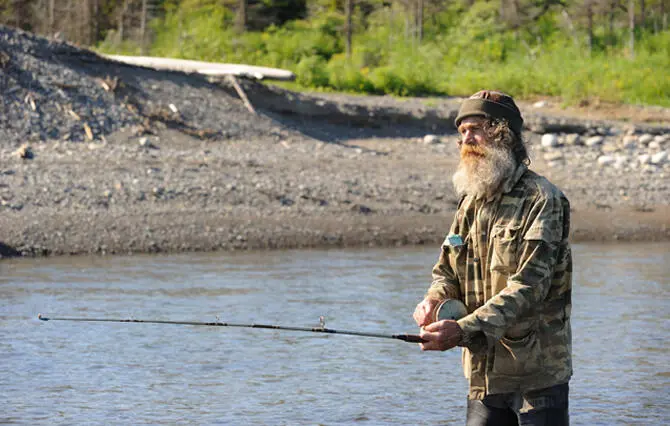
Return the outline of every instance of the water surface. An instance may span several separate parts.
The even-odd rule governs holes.
[[[329,328],[391,334],[417,331],[410,314],[427,288],[437,251],[430,248],[192,254],[156,256],[21,259],[0,262],[0,424],[363,424],[367,425],[464,424],[467,387],[460,365],[460,351],[422,353],[416,345],[396,340],[254,329],[160,325],[37,321],[37,314],[85,317],[259,323],[313,327],[323,315]],[[571,421],[575,425],[664,424],[670,420],[670,368],[667,337],[670,326],[670,244],[576,245],[573,324],[575,376],[571,383]]]

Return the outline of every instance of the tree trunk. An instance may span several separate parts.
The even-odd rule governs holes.
[[[55,0],[49,0],[48,4],[47,35],[49,36],[53,36],[55,32]]]
[[[417,0],[417,18],[416,22],[418,43],[421,44],[423,39],[424,31],[423,25],[424,23],[424,0]]]
[[[236,23],[236,29],[238,33],[242,33],[246,31],[247,19],[247,0],[238,0],[238,7]]]
[[[119,10],[118,20],[117,31],[118,41],[119,45],[123,40],[124,36],[124,22],[125,12],[127,5],[127,0],[124,0],[123,6],[122,6],[120,12]]]
[[[588,0],[586,4],[587,20],[587,45],[589,56],[592,52],[593,46],[593,5],[591,1],[592,0]]]
[[[629,43],[630,57],[632,60],[635,56],[635,0],[629,0],[628,8],[629,18]]]
[[[667,17],[666,4],[666,0],[661,0],[660,3],[660,12],[661,26],[661,30],[663,31],[667,30]]]
[[[141,20],[140,25],[140,34],[141,52],[142,56],[146,54],[146,34],[147,12],[147,0],[142,0]]]
[[[610,4],[609,17],[608,15],[609,20],[608,31],[608,45],[610,46],[614,45],[615,41],[614,26],[614,22],[615,14],[617,6],[617,2],[615,1],[611,1]]]
[[[352,25],[353,3],[354,0],[346,0],[345,4],[346,24],[346,40],[345,38],[346,46],[346,55],[347,59],[351,59],[352,51],[352,36],[353,30]]]
[[[14,3],[14,11],[15,25],[19,28],[25,30],[31,30],[30,19],[32,15],[31,12],[31,5],[29,1],[25,0],[20,0]]]
[[[100,3],[99,5],[100,0],[93,0],[92,15],[92,39],[94,44],[98,42],[98,40],[100,33]]]

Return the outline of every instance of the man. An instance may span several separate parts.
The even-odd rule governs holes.
[[[467,425],[568,425],[568,383],[572,374],[571,355],[571,250],[568,242],[570,209],[568,201],[561,191],[546,179],[528,169],[529,160],[521,135],[523,120],[520,112],[511,96],[495,91],[480,91],[463,102],[456,120],[459,135],[460,162],[452,181],[461,198],[456,215],[433,271],[433,281],[423,301],[416,306],[414,317],[421,329],[422,350],[447,350],[457,345],[463,347],[463,368],[469,383]],[[438,304],[445,299],[457,299],[466,304],[468,315],[456,321],[434,319]]]

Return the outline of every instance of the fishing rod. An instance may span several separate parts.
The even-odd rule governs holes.
[[[324,317],[320,317],[320,327],[300,327],[260,324],[251,324],[220,322],[221,321],[211,322],[181,321],[163,320],[118,319],[100,318],[64,317],[48,317],[38,314],[38,319],[42,321],[65,321],[88,322],[136,323],[155,324],[183,325],[221,327],[258,328],[263,329],[267,329],[334,334],[351,335],[356,336],[377,338],[396,339],[411,343],[423,343],[427,341],[418,335],[406,334],[384,334],[355,331],[339,330],[325,328],[325,324]]]

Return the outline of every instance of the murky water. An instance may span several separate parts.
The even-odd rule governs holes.
[[[417,332],[410,314],[428,286],[430,269],[438,253],[432,248],[384,250],[301,251],[90,258],[27,259],[0,262],[0,424],[364,424],[369,425],[464,424],[466,385],[460,367],[460,352],[422,353],[416,345],[397,340],[252,329],[140,324],[40,322],[37,313],[66,316],[174,320],[246,322],[315,327],[323,314],[329,328],[385,333]],[[670,363],[668,339],[670,327],[670,244],[640,245],[576,245],[573,322],[575,375],[571,383],[571,421],[575,425],[666,424],[670,421]]]

